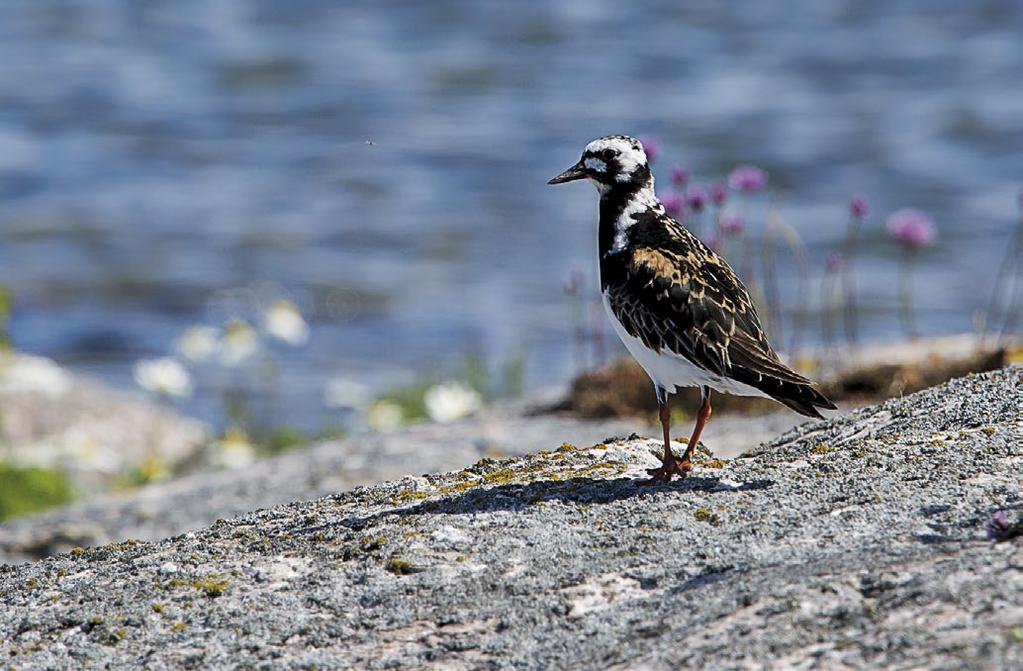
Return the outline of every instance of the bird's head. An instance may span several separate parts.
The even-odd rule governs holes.
[[[581,179],[589,179],[602,194],[620,186],[635,188],[644,186],[652,182],[647,156],[639,140],[622,135],[604,137],[594,140],[587,145],[579,162],[550,180],[547,184],[558,184]]]

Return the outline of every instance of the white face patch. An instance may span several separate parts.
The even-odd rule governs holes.
[[[586,148],[586,152],[598,154],[602,151],[609,149],[617,151],[616,158],[622,170],[616,175],[616,180],[624,182],[629,181],[631,175],[639,166],[647,165],[647,158],[639,141],[631,138],[612,136],[598,139],[589,143]]]
[[[586,159],[584,163],[585,167],[591,170],[598,172],[604,172],[607,170],[607,166],[606,162],[600,159],[591,157]]]

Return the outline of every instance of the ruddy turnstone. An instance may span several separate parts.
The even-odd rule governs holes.
[[[598,242],[600,285],[605,308],[619,337],[654,383],[665,445],[661,467],[648,470],[654,481],[669,482],[674,474],[685,477],[692,468],[692,456],[711,411],[711,391],[771,398],[804,415],[821,418],[818,408],[835,409],[835,405],[814,388],[810,381],[782,363],[765,336],[749,293],[727,262],[666,213],[654,190],[654,181],[641,142],[629,136],[607,136],[588,143],[579,162],[549,181],[550,185],[588,178],[600,193]],[[692,435],[682,458],[675,457],[670,447],[668,396],[679,387],[700,387],[702,401]]]

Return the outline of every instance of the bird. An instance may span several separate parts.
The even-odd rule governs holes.
[[[590,181],[599,192],[598,263],[602,303],[620,340],[654,383],[663,435],[662,465],[647,470],[652,484],[670,482],[673,476],[686,477],[692,469],[692,456],[712,411],[711,392],[770,398],[805,416],[821,418],[820,410],[837,408],[809,380],[784,364],[770,345],[748,290],[729,263],[668,214],[656,194],[648,158],[640,141],[627,135],[611,135],[588,142],[579,161],[547,182],[554,185],[583,179]],[[670,416],[667,398],[681,387],[699,387],[701,403],[693,430],[683,456],[677,458],[670,447]]]

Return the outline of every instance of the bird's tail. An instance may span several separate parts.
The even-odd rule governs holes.
[[[733,377],[757,389],[782,404],[801,414],[811,417],[822,418],[818,408],[836,409],[835,405],[812,385],[811,381],[792,370],[778,359],[773,352],[754,347],[750,339],[736,338],[730,351]]]
[[[801,384],[777,380],[765,380],[765,384],[761,389],[776,401],[803,415],[818,418],[822,418],[818,408],[834,409],[838,407],[809,383]],[[771,386],[775,386],[777,391],[772,394]]]

